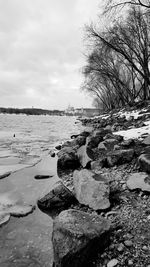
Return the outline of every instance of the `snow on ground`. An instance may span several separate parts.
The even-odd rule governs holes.
[[[150,121],[145,121],[147,122],[143,122],[147,125],[146,126],[138,128],[133,128],[128,130],[124,130],[116,132],[114,132],[114,134],[124,136],[125,139],[128,139],[133,138],[134,139],[142,137],[140,136],[146,134],[150,134]]]

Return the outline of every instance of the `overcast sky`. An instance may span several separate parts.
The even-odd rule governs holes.
[[[79,69],[84,65],[83,48],[83,30],[84,24],[96,19],[100,0],[0,0],[0,106],[7,107],[35,107],[51,109],[57,108],[64,109],[70,104],[76,107],[91,107],[92,99],[88,96],[80,92],[80,85],[83,79]]]

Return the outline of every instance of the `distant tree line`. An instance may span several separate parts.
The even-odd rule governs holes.
[[[86,63],[83,69],[83,73],[85,78],[82,89],[93,94],[95,105],[100,107],[105,110],[107,110],[122,107],[126,105],[133,105],[139,101],[144,101],[150,99],[150,42],[150,12],[144,12],[150,8],[150,1],[140,1],[120,1],[120,4],[130,4],[127,12],[128,12],[124,19],[119,18],[114,21],[111,26],[104,30],[101,29],[100,21],[96,26],[93,24],[86,26],[86,31],[89,50],[87,54]],[[108,1],[111,8],[116,7],[113,1]],[[141,5],[144,6],[144,11]],[[107,9],[108,11],[108,4]]]
[[[15,114],[19,114],[34,115],[63,115],[64,113],[64,111],[56,110],[48,110],[44,109],[32,108],[21,108],[23,109],[15,108],[6,108],[0,107],[0,113]]]

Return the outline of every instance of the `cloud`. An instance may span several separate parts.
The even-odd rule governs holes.
[[[4,0],[0,0],[0,91],[1,96],[0,101],[0,106],[15,106],[19,107],[30,106],[34,106],[44,108],[66,108],[68,104],[76,106],[90,106],[92,101],[80,92],[79,88],[82,81],[82,77],[79,70],[84,63],[82,54],[83,48],[82,43],[83,31],[83,27],[85,23],[96,17],[99,0],[46,0]]]

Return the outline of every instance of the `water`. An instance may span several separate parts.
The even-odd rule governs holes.
[[[82,129],[81,124],[75,124],[76,118],[72,117],[64,117],[13,115],[0,115],[0,174],[10,171],[16,171],[6,178],[0,180],[0,194],[9,194],[13,198],[15,197],[19,203],[25,203],[35,205],[42,191],[51,187],[52,184],[58,179],[56,174],[53,178],[42,180],[35,180],[34,176],[43,170],[45,172],[55,172],[56,170],[57,159],[51,158],[48,154],[50,149],[51,149],[56,145],[69,138],[73,134],[79,133]],[[53,221],[51,217],[41,212],[36,205],[36,210],[31,214],[25,217],[18,218],[12,217],[8,223],[0,228],[0,267],[48,267],[52,266],[53,258],[53,253],[51,239]],[[32,167],[30,166],[38,162],[40,162]]]

